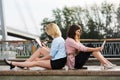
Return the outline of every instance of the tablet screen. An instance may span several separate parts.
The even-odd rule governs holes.
[[[40,47],[42,46],[41,42],[39,38],[37,38],[35,39],[37,43],[38,43]]]
[[[106,42],[106,41],[105,39],[102,45],[103,48],[104,46]]]

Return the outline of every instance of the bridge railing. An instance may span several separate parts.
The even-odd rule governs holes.
[[[15,57],[19,58],[17,57],[23,58],[27,58],[33,53],[34,53],[35,50],[39,47],[37,43],[33,40],[26,40],[22,41],[0,41],[0,58],[9,58],[7,57],[12,58],[17,58]],[[120,57],[120,39],[106,39],[106,43],[104,47],[103,51],[101,51],[104,56],[111,57]],[[92,44],[96,47],[101,46],[101,45],[105,39],[81,39],[81,42],[86,45],[88,44]],[[4,42],[5,44],[6,42],[6,50],[4,50],[2,46]],[[50,41],[49,44],[50,46]]]
[[[107,57],[120,57],[120,39],[83,39],[80,41],[84,43],[83,44],[87,45],[88,44],[93,44],[94,48],[95,47],[101,46],[104,40],[106,40],[106,43],[105,43],[103,51],[101,51],[102,54]]]
[[[32,47],[36,45],[33,44],[33,41],[30,41],[26,40],[28,41],[21,40],[19,41],[0,41],[0,55],[1,57],[0,58],[11,58],[22,57],[26,58],[24,57],[29,57],[32,53],[32,49],[33,51]],[[4,51],[3,45],[2,47],[3,43],[6,44],[6,48]]]

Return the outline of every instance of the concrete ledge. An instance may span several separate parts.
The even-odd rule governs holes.
[[[89,59],[86,63],[86,65],[100,65],[100,62],[95,58],[89,58]],[[108,60],[112,62],[112,63],[117,65],[120,66],[120,58],[107,58]]]
[[[100,65],[100,62],[95,58],[89,58],[89,59],[86,64],[87,65]],[[106,58],[109,60],[113,63],[118,65],[119,67],[120,65],[120,58]],[[13,61],[18,61],[22,62],[26,60],[28,58],[18,58],[16,59],[10,59]],[[4,60],[0,60],[0,65],[4,65],[6,64],[2,61]]]
[[[96,66],[97,69],[95,69],[95,67],[90,68],[92,66],[88,66],[89,68],[88,70],[36,70],[32,69],[28,70],[9,70],[9,67],[6,67],[5,65],[6,69],[0,70],[0,80],[120,80],[120,70],[119,65],[117,68],[108,70],[100,70],[99,66]],[[4,69],[4,65],[3,67]]]
[[[69,71],[63,70],[41,70],[43,71],[39,70],[31,70],[33,71],[29,70],[16,70],[18,71],[10,70],[2,70],[4,71],[0,71],[0,76],[116,76],[120,77],[120,71],[113,71],[105,70],[107,71],[103,70],[105,71],[101,71],[87,70],[67,70]]]

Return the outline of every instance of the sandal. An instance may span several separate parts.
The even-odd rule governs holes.
[[[9,64],[7,59],[4,59],[4,62],[8,65],[10,66],[10,70],[16,67],[13,65],[12,64],[12,60],[11,63],[10,62]]]

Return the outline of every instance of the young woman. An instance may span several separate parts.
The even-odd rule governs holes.
[[[9,61],[5,59],[4,60],[6,64],[10,66],[10,69],[14,68],[15,66],[24,67],[29,67],[27,68],[37,66],[49,69],[61,69],[65,66],[66,62],[66,55],[65,42],[63,38],[61,36],[61,32],[58,26],[54,23],[51,23],[47,25],[46,28],[46,33],[52,37],[53,39],[51,46],[51,49],[48,48],[44,46],[40,48],[34,53],[33,54],[31,57],[24,62],[19,62]],[[40,54],[44,55],[43,56],[42,58],[39,58]]]
[[[99,60],[104,68],[106,69],[110,69],[114,67],[115,66],[117,65],[113,64],[104,57],[100,52],[101,50],[102,52],[103,47],[98,47],[94,48],[92,45],[88,45],[87,47],[83,45],[80,41],[80,38],[82,31],[81,27],[77,25],[73,25],[71,26],[70,27],[67,34],[66,44],[67,58],[67,64],[69,69],[82,69],[83,66],[86,62],[90,56],[90,54],[91,54]]]

